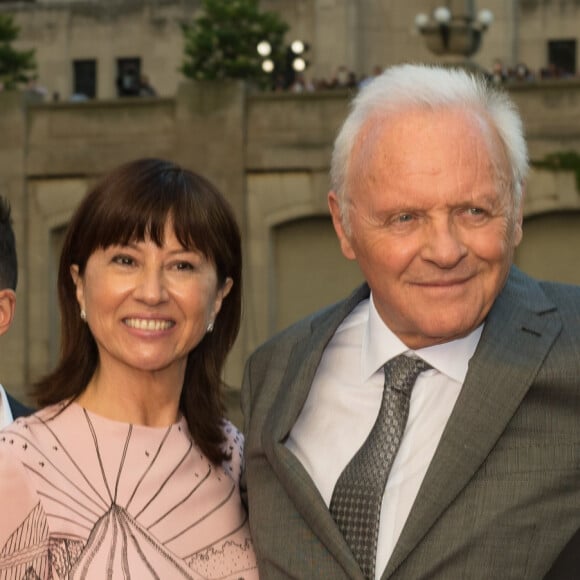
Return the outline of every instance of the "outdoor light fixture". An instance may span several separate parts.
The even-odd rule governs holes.
[[[270,59],[266,59],[262,61],[262,63],[261,67],[264,72],[269,74],[272,73],[275,67],[274,62]]]
[[[438,55],[453,55],[467,57],[472,56],[480,47],[483,34],[493,21],[493,13],[486,9],[479,11],[476,17],[473,1],[467,1],[465,13],[459,14],[454,14],[448,6],[441,6],[436,8],[431,15],[420,13],[415,17],[415,25],[421,34],[425,37],[427,46],[432,52]]]
[[[258,53],[262,59],[261,67],[264,72],[269,74],[273,73],[277,69],[284,79],[284,85],[286,88],[292,85],[295,79],[296,73],[301,73],[307,68],[308,63],[304,56],[309,49],[309,45],[300,40],[295,40],[285,48],[284,58],[279,61],[275,61],[272,57],[272,46],[266,39],[259,42],[256,48]]]
[[[298,55],[302,54],[305,50],[305,44],[300,40],[296,40],[291,43],[290,47],[293,53],[297,55]]]
[[[268,74],[272,73],[275,67],[274,62],[270,57],[272,50],[271,44],[268,41],[264,40],[259,42],[257,46],[257,50],[258,54],[262,57],[261,67],[264,72]]]
[[[257,51],[260,56],[264,57],[268,57],[271,53],[272,48],[269,42],[265,40],[262,40],[257,46]]]
[[[290,45],[287,52],[289,63],[293,71],[298,72],[302,72],[307,68],[307,63],[303,55],[307,51],[308,47],[303,41],[299,40],[294,40]]]

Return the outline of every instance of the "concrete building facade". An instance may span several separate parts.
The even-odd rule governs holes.
[[[279,13],[290,26],[286,41],[301,39],[309,44],[307,76],[311,79],[331,78],[340,66],[345,66],[359,77],[370,74],[373,68],[408,61],[432,62],[441,59],[430,52],[415,25],[415,17],[420,13],[430,14],[438,6],[445,5],[457,16],[486,9],[493,13],[494,18],[473,61],[485,69],[490,69],[497,58],[510,68],[522,63],[536,73],[554,63],[575,76],[579,57],[580,3],[576,0],[478,0],[407,0],[262,0],[261,8]],[[65,101],[82,92],[98,98],[117,97],[117,80],[121,71],[133,66],[147,75],[160,96],[173,96],[183,78],[179,70],[183,60],[183,44],[182,25],[190,22],[199,14],[201,0],[46,0],[12,1],[0,0],[0,11],[13,14],[21,30],[17,47],[36,50],[39,85],[47,90],[49,99],[55,96]]]

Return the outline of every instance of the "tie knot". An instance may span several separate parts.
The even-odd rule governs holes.
[[[400,355],[387,362],[384,366],[385,382],[385,386],[410,395],[412,389],[419,374],[433,367],[422,359],[412,358],[404,355]]]

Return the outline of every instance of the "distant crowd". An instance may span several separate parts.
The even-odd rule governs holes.
[[[297,74],[292,84],[285,86],[281,79],[274,84],[273,91],[288,91],[298,93],[337,89],[359,89],[383,71],[383,67],[376,65],[370,75],[358,75],[341,64],[331,78],[314,78],[310,79],[304,74]],[[490,80],[497,84],[512,82],[525,82],[541,80],[575,78],[579,76],[570,73],[555,65],[551,64],[536,71],[529,68],[525,63],[521,62],[512,67],[505,66],[501,60],[497,59],[493,64],[491,70],[482,69],[483,73],[489,76]]]
[[[513,67],[507,67],[500,59],[495,60],[490,74],[495,83],[503,83],[512,81],[519,82],[523,82],[539,80],[558,79],[567,79],[576,77],[577,75],[572,74],[552,63],[536,71],[531,70],[525,63],[521,62]]]
[[[281,75],[273,80],[271,91],[278,92],[306,93],[322,90],[347,89],[358,90],[375,77],[383,73],[383,67],[376,65],[369,74],[359,75],[344,65],[339,65],[331,77],[314,77],[310,78],[304,73],[296,73],[293,79],[289,80],[287,76]],[[481,69],[494,83],[499,84],[514,82],[525,82],[555,79],[565,79],[578,78],[579,74],[572,74],[551,63],[535,72],[524,63],[520,62],[511,68],[507,66],[499,59],[495,59],[490,70]],[[132,75],[126,72],[117,78],[117,97],[136,96],[146,97],[157,96],[157,92],[150,82],[146,74]],[[62,99],[58,92],[51,93],[34,78],[30,80],[25,90],[30,97],[36,99],[58,101]],[[74,93],[69,97],[69,101],[82,101],[91,99],[87,95],[80,93]],[[0,81],[0,92],[5,88]]]
[[[289,91],[297,93],[307,92],[311,92],[319,90],[346,89],[358,89],[375,76],[381,75],[384,67],[375,66],[371,74],[359,76],[354,72],[348,69],[345,65],[340,65],[331,78],[316,78],[308,79],[306,75],[301,73],[296,75],[293,81],[289,86],[282,77],[275,82],[273,89],[275,91]]]

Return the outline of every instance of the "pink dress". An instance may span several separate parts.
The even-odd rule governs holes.
[[[193,579],[258,579],[257,567],[245,511],[240,498],[239,481],[241,472],[243,437],[229,422],[224,427],[232,459],[215,469],[193,442],[184,419],[167,428],[152,428],[113,421],[88,412],[75,402],[66,407],[62,404],[46,408],[29,417],[20,419],[0,432],[0,579],[96,579],[119,578],[139,580],[157,578],[162,580]]]

